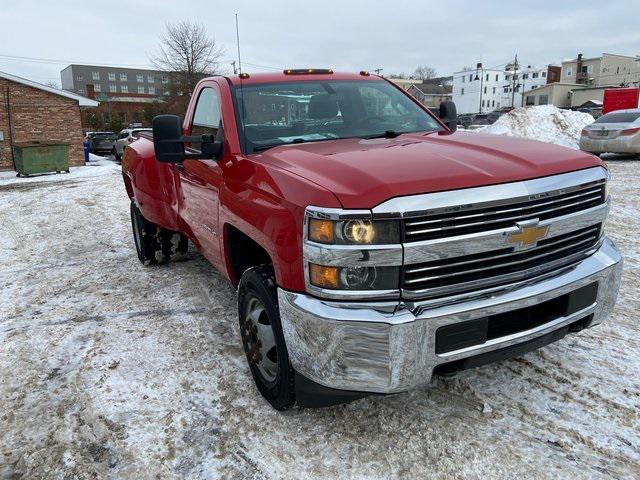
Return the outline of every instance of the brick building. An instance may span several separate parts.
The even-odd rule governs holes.
[[[98,102],[69,92],[57,89],[0,71],[0,170],[14,170],[12,144],[35,141],[44,142],[62,142],[68,144],[68,159],[71,166],[84,165],[82,140],[83,136],[81,124],[81,108],[98,107]]]

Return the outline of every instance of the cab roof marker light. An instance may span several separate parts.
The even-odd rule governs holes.
[[[282,72],[286,75],[294,75],[315,74],[333,74],[333,69],[316,69],[310,68],[308,69],[286,69]]]
[[[239,78],[244,79],[250,78],[250,75],[247,73],[240,73],[239,76]]]
[[[358,73],[362,76],[370,76],[370,75],[369,71],[363,70],[362,70]]]

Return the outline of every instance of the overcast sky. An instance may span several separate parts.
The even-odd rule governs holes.
[[[96,2],[69,0],[1,0],[0,70],[26,77],[41,82],[60,81],[59,71],[69,63],[105,64],[147,66],[167,22],[185,19],[200,21],[225,50],[227,66],[236,56],[234,13],[239,13],[242,60],[246,71],[262,71],[287,67],[330,67],[337,70],[384,69],[383,74],[413,71],[418,64],[431,65],[444,75],[481,61],[488,67],[504,64],[517,52],[522,64],[544,65],[583,53],[589,57],[605,52],[640,56],[640,0],[581,1],[541,0],[527,2],[418,0],[356,1],[316,0],[312,2],[276,0],[263,1],[137,0]],[[11,59],[6,56],[30,57],[44,60]]]

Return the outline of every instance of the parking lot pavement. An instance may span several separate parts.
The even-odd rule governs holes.
[[[640,478],[640,330],[638,326],[640,242],[640,162],[611,162],[613,209],[606,228],[621,249],[626,260],[620,299],[609,322],[524,356],[438,380],[428,387],[389,397],[371,397],[346,405],[319,410],[272,411],[253,387],[240,344],[236,316],[235,292],[196,251],[190,250],[186,260],[161,267],[141,267],[136,257],[130,231],[128,203],[116,164],[94,167],[92,175],[59,176],[55,181],[0,182],[0,214],[4,243],[0,256],[0,478],[255,478]]]

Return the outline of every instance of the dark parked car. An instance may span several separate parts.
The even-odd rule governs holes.
[[[89,142],[89,146],[90,152],[96,154],[102,152],[109,153],[113,150],[114,146],[117,136],[112,132],[90,132],[86,135]]]

